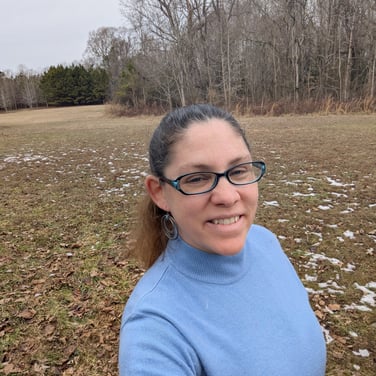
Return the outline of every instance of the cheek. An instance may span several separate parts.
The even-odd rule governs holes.
[[[248,186],[246,191],[244,193],[243,191],[242,199],[247,202],[251,205],[257,204],[259,196],[258,188],[257,183],[256,185],[252,185]]]
[[[178,198],[174,197],[174,198],[170,197],[169,202],[170,211],[176,220],[180,222],[188,222],[193,218],[197,218],[205,209],[205,204],[202,199],[202,197],[196,196],[185,196],[181,195],[184,197]]]

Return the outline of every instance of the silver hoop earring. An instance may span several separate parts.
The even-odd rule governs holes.
[[[174,240],[178,238],[178,228],[175,219],[168,213],[167,213],[161,217],[162,228],[167,238],[171,240]]]

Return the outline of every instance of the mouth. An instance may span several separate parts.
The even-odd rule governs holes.
[[[234,216],[232,217],[226,218],[214,219],[210,221],[212,223],[216,225],[230,225],[235,223],[239,221],[240,217],[241,216]]]

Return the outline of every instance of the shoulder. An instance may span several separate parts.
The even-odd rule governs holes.
[[[187,343],[186,339],[176,325],[176,319],[185,320],[182,316],[174,303],[178,298],[176,290],[176,284],[170,283],[174,280],[173,271],[168,261],[162,257],[148,270],[138,283],[127,302],[122,319],[119,342],[119,367],[120,375],[144,375],[147,370],[154,375],[193,375],[200,374],[200,365],[194,350]]]
[[[119,342],[119,375],[139,375],[152,374],[158,376],[167,375],[194,375],[201,374],[200,363],[194,350],[190,345],[182,334],[167,317],[161,316],[157,314],[159,313],[146,311],[144,303],[142,308],[138,308],[128,319],[121,328]]]
[[[136,285],[134,289],[127,302],[123,315],[123,324],[134,314],[142,308],[145,303],[151,299],[155,299],[158,300],[158,295],[160,292],[160,288],[164,280],[169,268],[168,264],[167,264],[160,260],[157,260],[155,264],[149,269],[146,272]]]

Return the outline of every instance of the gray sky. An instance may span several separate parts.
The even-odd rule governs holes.
[[[125,24],[119,9],[119,0],[0,0],[0,71],[11,71],[16,74],[21,64],[28,68],[39,72],[52,65],[63,64],[69,64],[81,60],[86,47],[89,33],[103,26],[119,27]]]

